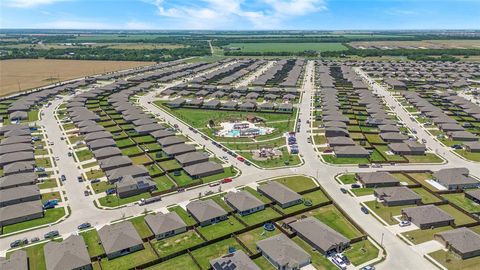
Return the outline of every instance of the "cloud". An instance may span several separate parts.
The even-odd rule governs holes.
[[[47,22],[39,24],[37,28],[56,29],[98,29],[96,30],[105,29],[119,29],[119,27],[111,24],[89,20],[57,20],[55,21]]]
[[[4,4],[11,7],[22,8],[29,8],[43,5],[47,5],[52,4],[56,2],[61,2],[66,0],[3,0],[3,4]]]
[[[261,0],[255,2],[244,0],[205,0],[188,2],[183,2],[183,4],[178,4],[173,1],[159,0],[145,0],[156,7],[158,16],[174,19],[174,23],[180,28],[201,29],[242,29],[249,28],[246,23],[251,25],[255,28],[264,29],[281,27],[285,21],[295,17],[302,16],[326,9],[325,0]]]

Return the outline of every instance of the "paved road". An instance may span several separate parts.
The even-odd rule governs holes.
[[[333,166],[322,163],[312,145],[307,142],[310,132],[307,122],[311,117],[312,106],[314,66],[311,60],[307,64],[299,115],[301,129],[297,136],[300,151],[305,162],[301,167],[265,170],[252,166],[247,166],[228,155],[227,161],[240,169],[243,174],[229,184],[221,184],[224,190],[248,184],[267,178],[284,175],[301,174],[315,177],[332,198],[378,243],[382,243],[388,255],[385,261],[378,265],[377,269],[437,269],[426,260],[413,248],[407,245],[399,239],[389,230],[371,216],[363,214],[360,210],[359,200],[355,198],[340,192],[338,183],[334,180],[334,176],[345,171],[353,172],[368,171],[373,170],[368,168],[359,168],[352,166]],[[184,192],[166,196],[161,201],[144,206],[135,205],[113,210],[101,210],[93,206],[90,200],[86,200],[83,196],[84,184],[78,183],[75,179],[80,174],[73,161],[67,154],[69,150],[66,142],[59,139],[62,135],[60,129],[53,116],[53,108],[63,102],[57,99],[51,107],[41,110],[45,114],[42,124],[46,127],[46,131],[55,144],[52,148],[54,155],[59,156],[58,165],[60,169],[60,174],[65,174],[68,180],[65,184],[65,188],[73,213],[67,220],[53,227],[65,235],[75,232],[76,226],[82,222],[87,221],[99,227],[115,219],[141,214],[145,209],[157,211],[165,208],[166,206],[190,200],[213,189],[207,186],[190,189]],[[193,132],[186,124],[150,103],[159,92],[168,87],[186,80],[182,80],[165,86],[140,98],[139,103],[147,111],[158,114],[171,124],[177,124],[180,131],[218,156],[225,156],[224,152],[202,137],[200,133]],[[384,95],[386,101],[389,106],[395,107],[395,111],[406,125],[417,130],[419,138],[425,138],[429,148],[439,151],[444,150],[442,145],[435,141],[414,122],[410,120],[408,115],[385,89],[373,83],[373,89]],[[425,165],[386,166],[382,169],[404,170],[406,166],[410,169],[436,169],[461,165],[465,166],[466,162],[455,155],[446,151],[445,158],[450,162],[440,165]],[[5,238],[0,241],[0,250],[8,249],[8,244],[15,239],[25,237],[40,236],[53,228],[45,228]],[[480,176],[478,165],[467,163],[468,168]],[[360,71],[358,71],[367,80],[371,79]]]

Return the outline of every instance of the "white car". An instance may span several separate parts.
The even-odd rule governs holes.
[[[331,259],[332,262],[338,267],[343,270],[345,270],[347,268],[347,264],[340,258],[336,256],[333,256]]]
[[[411,222],[407,220],[403,220],[405,221],[401,221],[399,225],[401,227],[406,227],[411,225]]]

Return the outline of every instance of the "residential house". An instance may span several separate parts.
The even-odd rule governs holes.
[[[170,212],[165,214],[161,213],[145,215],[145,221],[148,226],[155,236],[157,240],[159,240],[173,236],[187,231],[187,226],[180,216],[175,212]]]
[[[236,192],[228,192],[224,197],[225,201],[235,210],[242,216],[248,215],[262,210],[265,208],[265,204],[260,200],[254,196],[250,192],[244,191],[240,191]]]
[[[261,240],[256,243],[257,249],[269,262],[273,264],[276,269],[289,270],[296,270],[308,265],[311,263],[311,256],[299,246],[292,240],[285,235],[281,233],[266,239]]]
[[[191,214],[200,226],[206,226],[228,219],[228,213],[220,206],[211,199],[201,200],[193,201],[187,204],[186,207],[188,213]]]
[[[279,206],[283,208],[287,208],[294,205],[302,203],[303,199],[300,195],[289,188],[275,181],[271,181],[266,184],[263,184],[257,187],[258,191],[270,199],[276,202]]]
[[[405,219],[410,221],[421,229],[427,229],[445,226],[454,225],[454,218],[447,213],[445,211],[434,205],[422,205],[424,206],[419,206],[401,209],[402,217]]]
[[[133,225],[130,221],[122,221],[124,222],[114,223],[116,224],[106,225],[97,231],[102,245],[105,251],[106,255],[108,259],[113,259],[122,256],[144,249],[143,242],[138,233]]]

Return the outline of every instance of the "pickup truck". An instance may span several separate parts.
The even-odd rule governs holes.
[[[160,196],[154,196],[156,197],[146,198],[148,199],[141,198],[138,202],[139,205],[144,205],[158,201],[162,200]]]

